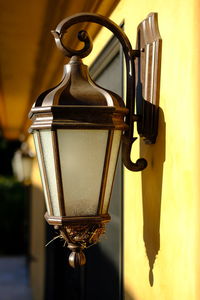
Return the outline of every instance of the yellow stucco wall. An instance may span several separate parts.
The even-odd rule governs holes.
[[[200,51],[198,17],[200,10],[197,4],[198,0],[145,0],[136,1],[128,0],[122,0],[111,16],[112,20],[119,24],[125,19],[125,31],[134,46],[135,44],[136,30],[138,24],[151,12],[158,12],[159,27],[163,42],[161,76],[160,105],[161,110],[159,126],[159,135],[156,145],[148,146],[138,139],[133,147],[133,159],[136,160],[140,154],[148,160],[148,168],[141,173],[135,173],[125,170],[124,191],[125,212],[124,271],[125,300],[196,300],[200,298],[199,231],[199,204],[200,200],[199,179],[199,149],[199,55]],[[93,53],[84,61],[90,64],[102,48],[110,35],[106,30],[102,30],[95,41]]]

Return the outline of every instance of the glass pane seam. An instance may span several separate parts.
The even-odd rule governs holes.
[[[99,200],[98,214],[101,214],[103,209],[104,200],[106,187],[109,165],[111,154],[112,144],[114,132],[113,130],[111,131],[109,131],[107,144],[105,156],[104,165],[102,176],[101,190]]]
[[[56,182],[58,194],[58,198],[59,208],[61,216],[65,216],[64,198],[63,189],[63,185],[61,173],[60,160],[58,144],[57,131],[52,131],[52,135],[53,149],[54,160],[56,176]]]
[[[53,214],[53,209],[51,201],[49,186],[46,170],[44,160],[44,152],[43,154],[41,139],[41,138],[39,130],[37,134],[38,136],[38,140],[39,150],[41,154],[41,159],[43,172],[44,176],[45,186],[44,188],[46,189],[48,205],[49,205],[50,213],[52,216]]]

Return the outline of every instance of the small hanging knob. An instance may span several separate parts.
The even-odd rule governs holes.
[[[72,244],[68,244],[68,248],[72,251],[70,255],[69,256],[69,265],[74,268],[79,267],[85,265],[86,261],[86,259],[85,255],[80,247],[76,245]]]

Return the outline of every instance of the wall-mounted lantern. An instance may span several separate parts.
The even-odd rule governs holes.
[[[133,50],[127,37],[120,27],[107,18],[96,14],[86,13],[81,13],[65,19],[59,24],[53,33],[57,46],[66,56],[71,57],[69,64],[65,65],[63,77],[60,83],[56,87],[42,93],[36,101],[31,110],[30,117],[33,121],[29,132],[33,133],[47,209],[45,217],[48,223],[59,229],[62,237],[72,251],[69,257],[69,262],[72,267],[85,264],[85,256],[82,250],[97,242],[100,236],[105,230],[105,225],[110,219],[108,210],[114,176],[121,139],[122,143],[123,162],[128,169],[134,171],[142,171],[147,165],[146,159],[140,158],[134,163],[130,159],[131,148],[134,141],[133,132],[133,122],[143,122],[143,115],[134,114],[135,104],[135,59],[140,58],[145,49]],[[78,38],[85,44],[82,50],[73,50],[63,45],[63,37],[69,27],[77,23],[88,21],[101,24],[113,32],[122,45],[126,63],[127,88],[126,107],[123,100],[116,94],[96,85],[90,77],[87,66],[83,64],[81,59],[89,54],[92,49],[92,43],[88,34],[83,30],[78,33]],[[155,142],[157,131],[156,125],[153,134],[147,136],[141,129],[140,134],[150,142]],[[157,125],[157,107],[152,103],[148,109],[153,109],[153,123]],[[147,121],[152,125],[152,118]],[[156,19],[156,13],[151,16]],[[149,110],[147,116],[151,115]],[[154,137],[152,141],[150,136]]]
[[[24,183],[25,185],[29,185],[31,181],[31,175],[33,162],[34,154],[30,151],[26,142],[23,142],[20,149],[17,150],[14,155],[12,160],[12,164],[13,172],[18,181]]]

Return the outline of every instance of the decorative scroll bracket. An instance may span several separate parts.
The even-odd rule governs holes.
[[[140,51],[140,56],[135,58],[136,72],[136,109],[137,115],[141,116],[140,120],[137,123],[137,129],[140,136],[144,139],[145,143],[150,144],[155,144],[158,131],[158,124],[159,102],[161,58],[162,42],[158,26],[158,17],[157,13],[150,13],[145,20],[140,23],[138,27],[136,49]]]
[[[78,33],[78,38],[85,43],[84,48],[77,51],[67,47],[62,43],[62,39],[68,28],[73,25],[82,22],[91,22],[99,24],[109,29],[118,39],[122,46],[125,57],[126,65],[127,92],[126,99],[126,106],[129,112],[125,119],[128,129],[124,132],[122,140],[122,151],[123,161],[126,167],[132,171],[140,171],[146,168],[147,164],[146,160],[143,158],[138,159],[134,164],[131,159],[131,155],[132,145],[136,139],[134,136],[134,128],[133,124],[136,120],[139,135],[144,138],[145,142],[150,144],[155,143],[158,129],[158,107],[159,93],[160,71],[161,47],[161,40],[158,28],[157,13],[152,13],[142,22],[138,25],[137,42],[136,50],[133,50],[129,40],[125,33],[119,26],[109,19],[97,14],[89,13],[80,13],[65,19],[59,23],[55,31],[52,32],[58,47],[65,55],[70,57],[76,55],[80,57],[84,57],[88,55],[92,49],[92,43],[88,33],[82,30]],[[135,109],[135,86],[136,88],[136,114],[134,113]],[[137,68],[135,77],[135,65]]]

